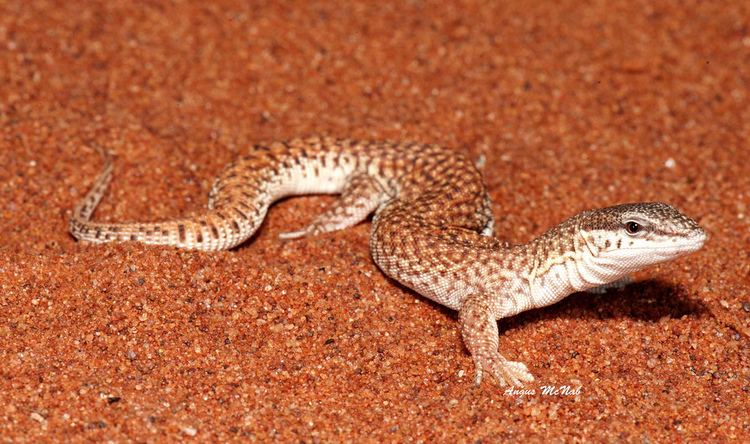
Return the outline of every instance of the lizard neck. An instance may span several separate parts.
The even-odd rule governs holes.
[[[573,293],[585,289],[587,283],[583,277],[580,266],[584,263],[585,246],[573,227],[558,227],[531,241],[529,249],[534,255],[533,267],[529,272],[529,292],[530,304],[534,309],[555,303]]]
[[[543,307],[554,303],[573,293],[587,290],[615,282],[627,277],[632,272],[627,262],[601,256],[600,248],[592,235],[581,229],[577,216],[561,224],[531,242],[529,248],[535,255],[534,267],[529,273],[530,300],[533,307]]]
[[[595,260],[597,252],[593,251],[581,231],[578,217],[574,217],[556,226],[528,243],[510,247],[503,252],[501,261],[507,271],[526,283],[515,291],[525,296],[524,301],[512,310],[519,312],[533,308],[538,308],[553,304],[575,292],[582,291],[615,281],[622,277],[615,268],[604,266]]]

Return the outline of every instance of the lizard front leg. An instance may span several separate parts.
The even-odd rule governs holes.
[[[472,357],[475,364],[475,384],[480,385],[483,371],[487,371],[495,377],[501,386],[508,384],[516,386],[522,386],[524,382],[530,382],[534,379],[524,363],[506,360],[498,351],[499,340],[497,323],[492,308],[491,300],[492,296],[482,293],[470,295],[463,300],[459,312],[459,322],[464,342]]]

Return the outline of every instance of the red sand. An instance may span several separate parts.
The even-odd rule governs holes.
[[[750,206],[750,107],[750,2],[547,2],[409,3],[259,2],[50,2],[21,0],[0,2],[0,434],[4,441],[132,441],[248,439],[288,441],[484,441],[542,439],[656,442],[750,440]],[[500,322],[503,354],[526,363],[537,378],[535,395],[510,396],[491,383],[472,385],[473,366],[457,332],[456,315],[385,279],[369,258],[368,225],[296,242],[278,242],[277,233],[302,226],[332,198],[317,197],[289,200],[275,206],[255,239],[234,251],[210,254],[136,245],[86,246],[67,235],[67,219],[102,164],[92,144],[104,145],[118,153],[114,183],[95,217],[101,220],[161,219],[200,210],[215,174],[254,142],[311,134],[437,142],[486,161],[486,173],[501,237],[521,242],[582,209],[629,201],[658,200],[674,204],[698,220],[713,236],[701,253],[639,273],[636,285],[602,296],[578,294],[556,305]],[[546,396],[539,393],[541,385],[581,385],[580,395]]]

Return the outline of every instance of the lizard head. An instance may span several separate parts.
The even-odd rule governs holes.
[[[579,230],[582,240],[586,247],[592,267],[604,274],[611,276],[624,275],[644,268],[650,265],[666,261],[696,251],[701,248],[708,237],[706,233],[695,221],[681,213],[673,207],[664,203],[650,202],[626,204],[585,212],[580,215]]]

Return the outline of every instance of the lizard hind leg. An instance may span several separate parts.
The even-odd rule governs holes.
[[[315,217],[311,223],[300,230],[280,234],[279,238],[284,240],[293,239],[344,229],[355,225],[361,222],[383,202],[389,197],[375,178],[364,173],[358,173],[349,177],[338,200],[331,205],[325,212]]]
[[[499,340],[497,322],[491,308],[491,296],[481,293],[468,296],[462,303],[459,312],[459,321],[464,342],[472,357],[476,368],[475,381],[478,386],[481,382],[483,371],[488,371],[498,382],[502,387],[508,384],[520,387],[525,382],[532,382],[534,378],[527,368],[525,364],[508,360],[499,353],[498,348]]]

